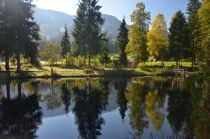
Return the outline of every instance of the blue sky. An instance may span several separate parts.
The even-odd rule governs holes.
[[[103,12],[102,13],[111,15],[115,16],[119,19],[121,20],[124,15],[128,24],[131,24],[130,17],[135,8],[136,3],[140,2],[144,2],[146,6],[146,10],[151,12],[151,14],[152,20],[159,13],[165,14],[164,15],[168,24],[170,23],[171,18],[176,11],[180,10],[184,12],[185,14],[188,1],[189,0],[99,0],[99,4],[103,6],[101,10]],[[38,7],[45,9],[50,9],[64,12],[71,15],[75,15],[76,13],[77,8],[78,0],[34,0],[34,2],[37,6]]]

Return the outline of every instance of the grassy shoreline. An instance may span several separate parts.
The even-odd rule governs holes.
[[[74,69],[70,71],[65,71],[61,70],[61,71],[56,70],[52,75],[51,72],[52,71],[38,71],[40,72],[34,71],[22,71],[21,73],[17,73],[13,71],[11,72],[10,73],[10,79],[22,79],[41,78],[78,78],[105,77],[132,77],[151,76],[173,76],[177,75],[177,71],[169,71],[165,70],[161,72],[157,71],[147,71],[140,69],[108,69],[102,70],[84,69],[85,70],[78,69]],[[4,80],[7,80],[8,78],[6,72],[0,72],[0,78]],[[193,75],[197,74],[195,73],[197,72],[192,72],[187,74]]]
[[[27,64],[22,65],[22,72],[20,73],[16,73],[15,71],[15,67],[12,67],[11,70],[10,75],[10,79],[41,78],[77,78],[98,77],[132,77],[149,76],[153,76],[157,75],[168,76],[178,75],[179,71],[174,67],[174,63],[170,62],[166,63],[164,67],[160,66],[161,63],[156,62],[152,63],[151,62],[147,62],[147,63],[141,65],[137,68],[133,69],[129,68],[106,68],[102,67],[84,68],[70,68],[58,65],[53,67],[51,71],[51,68],[47,65],[49,64],[43,64],[42,62],[42,67],[38,68],[32,66]],[[189,76],[197,74],[197,71],[193,72],[189,70],[190,66],[190,63],[185,63],[183,67],[182,67],[186,72],[188,77]],[[7,75],[5,71],[0,71],[0,79],[8,79]]]
[[[152,75],[151,73],[143,72],[132,70],[118,70],[120,69],[112,70],[106,70],[102,71],[96,70],[84,70],[76,69],[72,71],[54,71],[52,75],[50,71],[42,71],[38,72],[30,71],[23,71],[20,73],[19,74],[15,72],[14,71],[10,72],[10,77],[11,79],[26,78],[62,78],[69,77],[74,78],[91,77],[121,77],[126,76],[124,77],[131,76],[145,76]],[[1,80],[2,78],[7,79],[7,75],[6,72],[0,72],[0,76]]]

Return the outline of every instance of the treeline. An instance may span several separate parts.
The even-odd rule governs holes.
[[[198,0],[189,0],[187,8],[187,18],[181,11],[177,11],[173,16],[171,20],[170,27],[168,28],[163,14],[158,14],[151,25],[151,19],[150,12],[145,10],[145,6],[144,3],[137,3],[136,8],[131,16],[132,25],[128,28],[124,19],[122,20],[116,42],[115,42],[118,49],[118,56],[112,57],[109,51],[109,42],[108,37],[102,29],[102,25],[104,24],[104,20],[100,11],[101,7],[98,3],[98,0],[80,0],[79,2],[76,16],[74,20],[74,24],[72,32],[73,40],[71,44],[66,25],[64,34],[60,44],[55,44],[49,41],[46,45],[45,50],[40,53],[41,57],[43,55],[49,62],[51,66],[60,59],[65,59],[65,65],[71,65],[72,58],[79,57],[83,60],[83,65],[90,68],[92,63],[91,59],[96,59],[102,64],[106,65],[111,63],[120,67],[136,67],[140,62],[153,61],[175,61],[178,68],[180,67],[180,64],[183,59],[192,61],[192,67],[194,70],[194,65],[197,64],[204,68],[210,67],[210,0],[204,0],[201,2]],[[11,58],[15,58],[17,62],[17,71],[21,70],[20,58],[23,57],[29,60],[31,64],[39,65],[38,59],[40,58],[38,51],[39,29],[38,25],[34,21],[31,0],[16,0],[15,2],[12,0],[2,0],[0,4],[0,54],[6,64],[5,69],[9,72],[9,63]]]
[[[117,59],[112,59],[112,64],[114,62],[121,66],[125,67],[129,65],[136,67],[140,62],[153,61],[175,61],[178,69],[182,60],[192,61],[192,70],[195,64],[205,68],[210,66],[210,38],[209,40],[210,32],[210,0],[204,0],[201,2],[198,0],[189,0],[187,8],[187,17],[181,11],[177,11],[173,16],[170,23],[170,27],[168,28],[163,14],[158,14],[151,25],[151,19],[150,12],[145,10],[145,6],[144,3],[137,3],[136,8],[131,16],[131,21],[134,23],[127,29],[125,20],[123,19],[119,29],[119,31],[116,42],[118,49],[118,53],[117,62],[114,61]],[[72,47],[72,55],[80,55],[84,57],[84,62],[85,64],[88,57],[88,65],[91,66],[91,57],[95,57],[98,56],[101,63],[106,64],[110,63],[108,47],[106,42],[107,38],[106,34],[102,31],[101,27],[104,21],[101,17],[100,10],[101,6],[97,5],[98,0],[81,0],[78,8],[76,17],[74,21],[73,33],[74,41]]]
[[[178,68],[180,67],[180,63],[182,59],[191,60],[193,69],[196,62],[202,67],[210,67],[210,38],[209,40],[210,32],[209,34],[210,26],[210,0],[203,0],[202,4],[199,0],[189,0],[187,8],[187,18],[181,11],[177,11],[173,16],[170,23],[169,31],[163,14],[158,14],[152,22],[151,26],[149,29],[150,21],[150,13],[147,11],[145,11],[145,5],[142,3],[138,3],[135,10],[131,16],[131,20],[134,21],[129,30],[128,41],[125,51],[137,65],[139,62],[152,61],[175,61]],[[127,37],[127,35],[124,35],[124,41]],[[121,31],[118,33],[121,34]]]

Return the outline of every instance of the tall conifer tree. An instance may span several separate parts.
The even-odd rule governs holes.
[[[109,41],[107,37],[106,33],[103,34],[102,42],[102,46],[100,52],[99,60],[102,65],[103,63],[105,67],[106,65],[110,60],[109,53],[109,48],[108,50],[109,45]]]
[[[127,54],[125,50],[126,50],[126,48],[128,41],[128,30],[126,26],[126,22],[125,19],[123,19],[119,29],[119,32],[117,38],[117,45],[119,49],[119,60],[121,65],[126,66],[127,66]]]
[[[61,47],[62,49],[61,54],[63,58],[66,57],[67,53],[70,52],[70,40],[67,28],[67,27],[65,24],[64,30],[64,34],[61,41]]]
[[[86,36],[87,36],[86,24],[87,16],[86,18],[87,10],[87,0],[80,0],[79,3],[76,15],[74,21],[73,29],[72,34],[74,38],[74,41],[75,45],[74,46],[78,47],[73,49],[77,50],[77,52],[79,55],[84,56],[84,63],[86,64],[87,51],[87,47],[86,44],[87,40]]]
[[[195,62],[197,57],[198,51],[198,49],[196,41],[200,41],[198,39],[199,29],[198,12],[199,7],[200,9],[201,4],[199,0],[189,0],[188,7],[187,6],[188,22],[189,34],[191,50],[192,64],[192,68],[194,69]]]
[[[0,53],[5,62],[5,68],[8,73],[9,73],[10,69],[10,58],[12,55],[14,51],[12,51],[13,49],[12,44],[13,38],[14,26],[13,17],[13,12],[11,10],[11,4],[12,0],[2,0],[0,3],[0,36]]]
[[[187,23],[184,15],[181,11],[177,11],[179,12],[176,12],[173,18],[172,17],[171,25],[169,29],[170,32],[169,35],[170,56],[176,61],[178,69],[180,67],[180,63],[181,59],[185,57],[186,52],[186,48],[187,48],[189,43],[188,42],[188,32]]]
[[[94,56],[100,52],[101,47],[101,43],[103,35],[101,28],[104,22],[104,20],[101,16],[101,12],[100,11],[101,7],[102,6],[98,5],[98,0],[81,0],[79,4],[79,8],[78,8],[76,17],[74,21],[73,35],[76,43],[82,55],[87,56],[88,56],[88,62],[89,68],[91,65],[91,57]]]
[[[12,16],[14,17],[12,22],[16,23],[14,24],[13,41],[13,46],[15,57],[17,61],[17,72],[20,72],[21,70],[21,55],[25,56],[25,58],[29,58],[32,65],[33,64],[37,64],[38,49],[38,45],[37,41],[40,39],[39,36],[39,27],[35,21],[34,20],[33,14],[33,10],[32,10],[34,6],[32,3],[32,0],[17,0],[11,4],[11,8],[15,8],[12,10],[15,11]]]

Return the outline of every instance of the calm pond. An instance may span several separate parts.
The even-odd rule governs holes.
[[[206,81],[189,78],[173,78],[151,77],[145,78],[113,79],[65,79],[53,80],[49,79],[21,81],[19,80],[5,82],[0,84],[0,138],[3,139],[84,139],[164,139],[182,139],[186,138],[191,139],[210,139],[210,105],[210,82]]]

